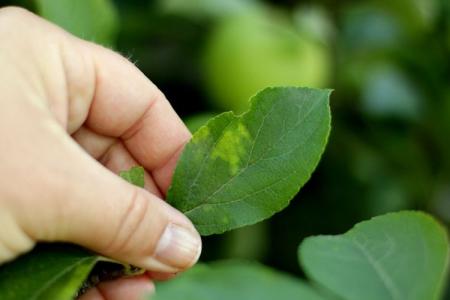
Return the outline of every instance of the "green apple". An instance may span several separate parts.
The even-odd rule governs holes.
[[[242,112],[247,108],[249,98],[259,90],[268,86],[296,86],[323,87],[327,85],[331,70],[331,57],[329,48],[325,45],[304,33],[298,32],[290,23],[276,15],[258,14],[254,15],[241,15],[223,20],[212,33],[205,50],[203,65],[205,82],[211,101],[218,109],[231,110]]]

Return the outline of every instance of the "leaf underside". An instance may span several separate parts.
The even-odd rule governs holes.
[[[250,109],[247,113],[237,116],[230,112],[222,114],[214,118],[196,132],[191,140],[186,146],[178,162],[167,197],[168,202],[188,216],[202,235],[219,233],[263,220],[284,208],[309,178],[317,165],[325,147],[330,129],[329,90],[288,87],[284,88],[268,88],[260,92],[252,98]]]
[[[299,249],[299,257],[305,271],[310,278],[347,300],[377,300],[381,299],[392,300],[435,300],[440,299],[446,276],[449,248],[446,230],[430,216],[420,212],[406,212],[390,213],[358,224],[344,235],[311,237],[304,240]]]
[[[255,263],[251,263],[243,261],[224,261],[222,262],[217,262],[206,265],[198,265],[178,278],[174,280],[158,284],[156,287],[156,294],[149,299],[153,300],[228,300],[232,299],[261,300],[326,300],[317,291],[306,283],[300,280]]]

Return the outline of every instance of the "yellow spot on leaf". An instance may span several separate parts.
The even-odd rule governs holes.
[[[205,126],[201,128],[195,133],[193,140],[192,138],[192,143],[196,143],[203,142],[210,134],[210,129],[207,127]]]
[[[242,123],[238,122],[235,126],[231,126],[223,133],[221,138],[214,149],[211,154],[211,158],[215,159],[219,158],[228,163],[231,175],[235,175],[242,166],[243,162],[247,161],[248,152],[251,140],[251,137],[246,127]]]

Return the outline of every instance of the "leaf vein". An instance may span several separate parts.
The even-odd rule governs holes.
[[[390,295],[391,299],[396,300],[401,299],[400,294],[394,283],[392,279],[389,275],[373,256],[368,252],[366,248],[355,239],[350,239],[354,244],[361,252],[367,260],[378,276],[383,284]]]
[[[65,268],[60,272],[57,274],[50,280],[40,288],[30,300],[33,300],[38,299],[39,296],[44,292],[58,280],[70,272],[76,267],[80,265],[89,259],[92,259],[92,257],[84,257],[79,260],[75,263]]]

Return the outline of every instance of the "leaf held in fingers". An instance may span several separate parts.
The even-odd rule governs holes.
[[[330,129],[329,90],[287,87],[265,89],[252,97],[250,110],[243,115],[237,116],[230,112],[222,114],[214,118],[196,132],[191,140],[186,146],[178,162],[167,198],[170,203],[190,218],[201,234],[206,235],[219,233],[263,220],[284,208],[309,178],[317,165],[325,147]]]
[[[446,277],[449,248],[447,234],[444,228],[430,216],[420,212],[406,212],[391,213],[360,223],[343,235],[310,237],[304,240],[299,249],[300,260],[308,276],[346,300],[358,300],[362,299],[371,300],[385,299],[390,300],[436,300],[440,298]]]

